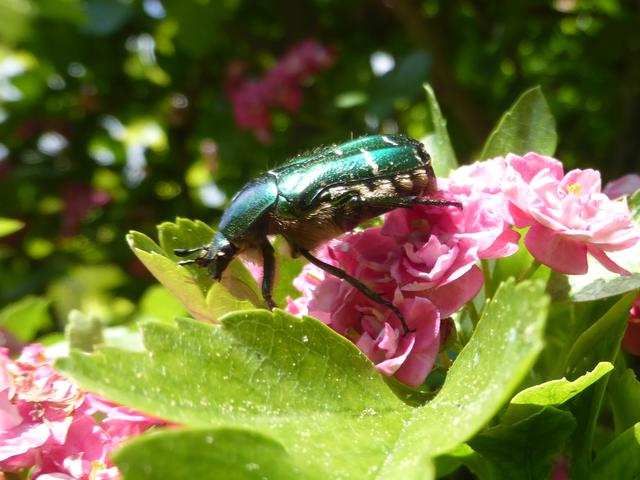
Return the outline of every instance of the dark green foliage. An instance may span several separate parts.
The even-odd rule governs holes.
[[[212,209],[203,204],[199,189],[213,181],[228,197],[253,178],[310,146],[331,144],[361,134],[400,131],[426,141],[439,176],[456,163],[454,152],[430,143],[428,135],[442,137],[446,118],[461,163],[476,158],[491,126],[522,91],[539,83],[563,135],[557,153],[567,166],[601,166],[605,179],[619,176],[637,166],[639,102],[637,71],[640,57],[632,50],[640,38],[638,6],[631,1],[557,2],[447,2],[440,0],[395,0],[391,2],[346,2],[307,0],[302,2],[158,1],[51,0],[39,2],[16,0],[0,4],[0,59],[7,84],[0,101],[0,189],[1,216],[25,221],[25,227],[0,243],[0,305],[5,305],[28,293],[42,294],[52,282],[72,283],[76,263],[109,264],[140,277],[120,284],[116,293],[83,293],[77,297],[80,304],[91,295],[118,301],[119,313],[110,320],[118,321],[134,313],[132,303],[151,282],[137,263],[133,263],[122,237],[131,228],[151,234],[156,224],[179,215],[216,223],[224,205]],[[263,76],[291,46],[309,37],[335,50],[335,63],[304,84],[300,111],[272,108],[272,143],[261,144],[251,132],[238,129],[225,90],[228,65],[244,61],[248,78]],[[124,172],[127,159],[144,149],[147,176],[138,184],[127,183]],[[395,68],[377,77],[369,67],[372,53],[383,51],[395,57]],[[444,116],[431,94],[425,100],[421,84],[431,82]],[[53,302],[61,323],[76,305],[61,306]],[[67,145],[56,154],[57,133]]]

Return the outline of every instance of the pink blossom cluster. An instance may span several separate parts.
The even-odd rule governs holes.
[[[109,461],[108,454],[123,441],[163,422],[126,408],[111,403],[95,395],[85,392],[53,370],[51,360],[46,357],[43,347],[36,343],[26,347],[16,361],[10,359],[5,349],[0,349],[0,471],[17,472],[23,469],[33,469],[30,478],[40,480],[89,479],[102,480],[119,478],[119,471]]]
[[[434,198],[459,201],[464,207],[416,206],[409,209],[397,209],[386,215],[383,226],[349,234],[323,247],[317,254],[325,261],[341,268],[393,303],[403,315],[412,331],[404,335],[399,319],[388,309],[372,301],[347,283],[325,273],[315,266],[307,265],[294,284],[303,297],[289,301],[288,310],[293,314],[315,316],[352,341],[372,360],[383,374],[390,375],[411,386],[419,386],[432,369],[443,342],[443,321],[472,299],[483,286],[483,274],[477,265],[479,260],[501,258],[514,254],[519,248],[520,233],[514,228],[527,229],[524,243],[535,259],[562,273],[578,274],[587,272],[587,252],[611,270],[623,274],[629,273],[608,257],[606,253],[631,247],[640,237],[640,233],[631,222],[628,207],[624,201],[613,201],[600,192],[600,174],[593,170],[573,170],[565,175],[559,160],[532,153],[523,156],[511,155],[459,168],[447,178],[440,180],[440,189]]]
[[[302,85],[310,77],[332,66],[335,60],[335,52],[313,40],[305,40],[290,48],[274,67],[257,79],[245,79],[246,64],[237,61],[230,64],[227,69],[225,85],[225,91],[232,104],[233,111],[236,122],[239,127],[246,130],[252,130],[260,141],[267,143],[271,141],[271,107],[279,107],[290,113],[298,111],[302,102]]]

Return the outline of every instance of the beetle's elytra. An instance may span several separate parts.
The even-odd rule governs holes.
[[[421,198],[436,192],[436,181],[430,158],[422,143],[402,135],[375,135],[361,138],[301,155],[247,183],[232,199],[222,217],[218,231],[211,243],[196,248],[175,250],[177,256],[186,256],[200,251],[200,257],[179,263],[207,267],[210,276],[218,281],[229,263],[237,254],[250,250],[258,250],[262,253],[264,270],[262,286],[262,293],[267,306],[273,308],[272,292],[275,267],[273,249],[266,236],[279,233],[288,241],[293,255],[301,254],[311,262],[329,273],[345,280],[373,300],[388,307],[398,316],[406,334],[409,329],[400,311],[391,303],[342,270],[317,259],[311,251],[324,242],[352,229],[363,222],[399,207],[409,207],[419,204],[461,207],[459,203]]]

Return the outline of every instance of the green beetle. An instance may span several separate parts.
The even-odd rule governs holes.
[[[209,275],[218,281],[235,255],[251,250],[260,250],[263,260],[262,294],[269,309],[275,307],[272,296],[275,267],[274,252],[267,235],[280,234],[286,239],[294,256],[301,254],[313,264],[333,275],[345,280],[371,299],[391,309],[401,321],[405,334],[410,331],[401,313],[394,305],[371,290],[361,282],[344,271],[317,258],[311,252],[322,243],[352,229],[363,222],[399,207],[410,207],[417,204],[461,207],[460,203],[421,198],[436,191],[436,180],[429,156],[422,143],[403,135],[375,135],[352,140],[343,144],[319,149],[297,157],[288,163],[269,171],[245,185],[232,199],[222,217],[218,232],[209,244],[195,248],[174,250],[175,255],[186,256],[200,251],[200,256],[192,260],[181,261],[181,265],[194,264],[208,268]]]

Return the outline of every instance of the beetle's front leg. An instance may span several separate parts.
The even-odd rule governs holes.
[[[414,330],[410,329],[403,316],[397,307],[390,302],[386,300],[376,293],[371,290],[360,281],[343,270],[339,268],[324,262],[314,256],[307,250],[301,249],[300,253],[314,265],[335,276],[346,281],[362,293],[372,300],[387,307],[397,316],[401,323],[404,331],[404,335]]]
[[[268,308],[271,310],[277,306],[273,300],[272,296],[273,290],[273,285],[275,274],[275,257],[274,250],[269,241],[265,238],[262,244],[261,248],[263,259],[262,295]]]

